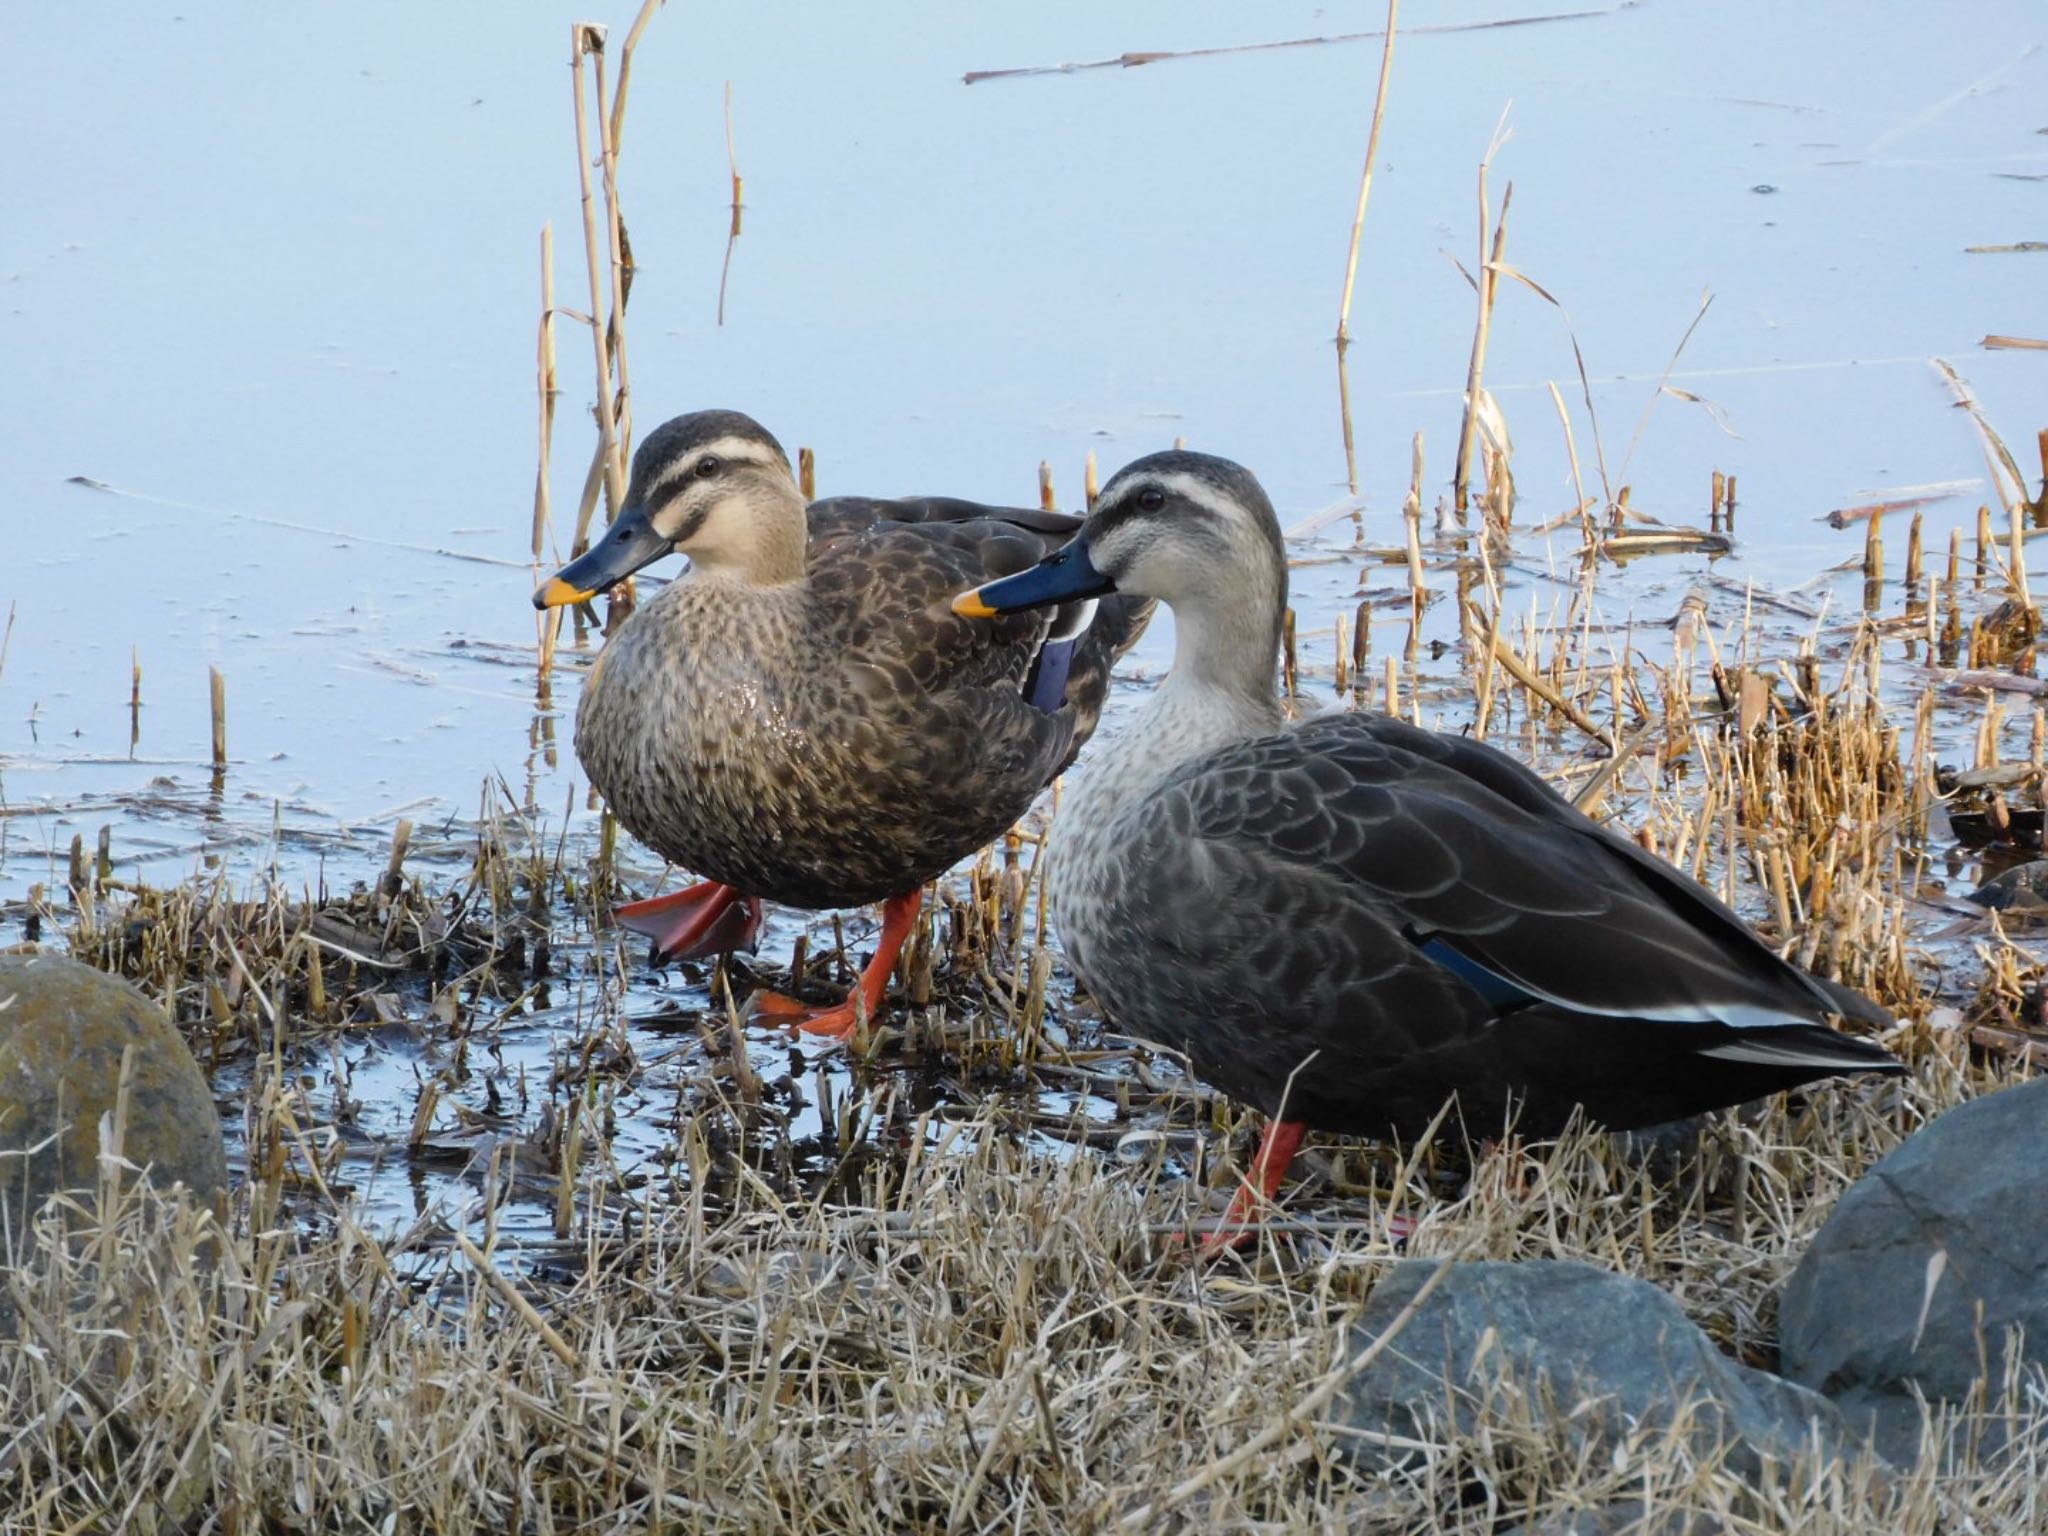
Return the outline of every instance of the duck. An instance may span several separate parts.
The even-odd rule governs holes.
[[[1176,648],[1168,677],[1116,738],[1091,751],[1065,793],[1049,838],[1047,879],[1056,935],[1071,969],[1119,1030],[1177,1050],[1199,1078],[1270,1117],[1250,1172],[1205,1248],[1236,1243],[1277,1192],[1306,1131],[1417,1138],[1454,1097],[1466,1125],[1554,1135],[1577,1112],[1614,1131],[1664,1123],[1833,1076],[1905,1070],[1881,1045],[1832,1026],[1836,1018],[1878,1031],[1894,1021],[1875,1001],[1785,961],[1705,888],[1575,807],[1530,768],[1485,743],[1372,712],[1335,712],[1289,721],[1275,679],[1287,594],[1287,558],[1273,506],[1253,473],[1228,459],[1182,450],[1137,459],[1109,481],[1076,537],[1032,568],[961,593],[955,611],[999,623],[1044,605],[1123,595],[1153,599],[1172,610]]]
[[[1138,637],[1152,606],[1143,599],[1082,600],[988,624],[955,615],[950,600],[964,585],[1028,568],[1079,530],[1073,515],[939,498],[832,497],[806,505],[781,444],[755,419],[734,410],[701,410],[666,421],[637,447],[623,504],[604,535],[535,591],[539,609],[584,602],[674,552],[688,557],[688,571],[639,604],[609,638],[586,677],[577,709],[574,747],[587,776],[626,831],[698,881],[673,893],[616,907],[620,925],[650,939],[655,961],[706,957],[755,944],[767,902],[815,910],[883,905],[882,934],[844,1005],[814,1010],[772,991],[755,995],[749,1011],[843,1040],[881,1009],[888,978],[919,914],[925,884],[1009,829],[1091,735],[1105,700],[1113,662]]]

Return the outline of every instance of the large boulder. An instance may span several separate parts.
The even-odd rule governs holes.
[[[1782,1367],[1788,1377],[1826,1394],[1871,1430],[1893,1456],[1910,1455],[1922,1428],[1916,1391],[1932,1403],[1966,1398],[1988,1361],[1994,1394],[2003,1386],[2006,1337],[2015,1326],[2024,1330],[2024,1366],[2048,1367],[2048,1079],[2039,1079],[1968,1102],[1936,1119],[1878,1163],[1844,1195],[1801,1259],[1783,1293],[1780,1322]]]
[[[227,1189],[227,1167],[219,1120],[206,1079],[163,1012],[134,987],[110,975],[55,954],[0,955],[0,1237],[20,1243],[30,1217],[52,1193],[97,1185],[102,1120],[117,1108],[124,1054],[132,1050],[122,1157],[145,1170],[160,1190],[179,1182],[203,1200]]]
[[[1835,1408],[1822,1397],[1725,1357],[1667,1294],[1644,1281],[1573,1261],[1530,1261],[1457,1264],[1383,1353],[1352,1381],[1339,1401],[1338,1420],[1366,1434],[1336,1436],[1338,1448],[1371,1471],[1389,1470],[1406,1460],[1398,1442],[1475,1430],[1490,1400],[1496,1407],[1516,1396],[1534,1402],[1545,1427],[1604,1457],[1640,1433],[1680,1433],[1699,1457],[1722,1455],[1747,1481],[1803,1458],[1854,1455],[1856,1450]],[[1374,1290],[1354,1330],[1359,1349],[1383,1334],[1438,1265],[1431,1259],[1399,1262]]]

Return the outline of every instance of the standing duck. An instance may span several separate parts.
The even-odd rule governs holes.
[[[609,640],[585,682],[575,726],[578,759],[622,826],[665,858],[705,878],[682,891],[617,908],[622,924],[652,940],[657,956],[684,958],[728,951],[753,941],[764,900],[810,909],[885,904],[877,950],[844,1006],[814,1011],[772,993],[755,999],[756,1011],[789,1016],[809,1031],[843,1038],[879,1009],[888,977],[919,910],[922,885],[1008,829],[1092,732],[1108,687],[1111,662],[1139,633],[1151,607],[1141,599],[1079,600],[1054,614],[1028,613],[991,626],[954,615],[949,600],[966,584],[1026,568],[1081,526],[1075,517],[934,498],[894,501],[840,497],[805,506],[780,443],[747,415],[705,410],[668,421],[638,447],[625,502],[605,536],[535,593],[538,608],[583,601],[673,551],[689,556],[689,572],[643,603]]]
[[[1614,1130],[1656,1124],[1837,1074],[1904,1070],[1883,1048],[1829,1027],[1830,1015],[1883,1027],[1891,1018],[1868,998],[1784,962],[1703,887],[1581,813],[1525,766],[1479,741],[1425,731],[1384,714],[1340,713],[1287,723],[1274,679],[1288,586],[1285,550],[1272,505],[1251,473],[1220,457],[1173,451],[1140,459],[1111,479],[1077,538],[1032,569],[962,594],[955,610],[991,618],[1110,593],[1156,598],[1174,610],[1177,652],[1169,678],[1116,740],[1092,757],[1062,803],[1047,875],[1060,942],[1075,971],[1121,1029],[1183,1051],[1197,1075],[1273,1117],[1224,1225],[1230,1232],[1277,1189],[1305,1130],[1415,1136],[1455,1092],[1468,1123],[1554,1133],[1577,1107]]]

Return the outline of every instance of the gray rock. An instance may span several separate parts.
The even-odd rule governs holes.
[[[1818,1451],[1831,1459],[1857,1453],[1835,1408],[1820,1396],[1728,1359],[1664,1292],[1646,1282],[1572,1261],[1524,1261],[1459,1264],[1383,1354],[1349,1384],[1336,1410],[1338,1421],[1370,1434],[1422,1439],[1446,1426],[1470,1434],[1479,1419],[1479,1403],[1503,1384],[1527,1396],[1548,1389],[1554,1406],[1544,1414],[1556,1431],[1605,1453],[1639,1427],[1656,1431],[1679,1423],[1678,1404],[1692,1404],[1683,1432],[1702,1458],[1725,1448],[1729,1465],[1748,1481],[1762,1477],[1768,1464],[1787,1464]],[[1354,1332],[1359,1349],[1384,1332],[1437,1266],[1434,1260],[1399,1262],[1373,1292]],[[1398,1445],[1342,1434],[1334,1444],[1370,1472],[1401,1465],[1406,1454]]]
[[[1785,1375],[1838,1401],[1854,1422],[1869,1425],[1889,1454],[1910,1453],[1922,1426],[1915,1389],[1931,1402],[1958,1402],[1969,1393],[1987,1359],[2002,1390],[2006,1335],[2015,1325],[2025,1329],[2024,1363],[2048,1367],[2048,1079],[2037,1080],[1966,1103],[1935,1120],[1872,1168],[1840,1201],[1788,1281],[1781,1303],[1781,1351]]]
[[[200,1199],[210,1199],[227,1188],[227,1168],[219,1120],[205,1077],[162,1011],[131,984],[54,953],[0,955],[0,1240],[22,1241],[28,1219],[53,1192],[96,1186],[102,1120],[117,1108],[124,1054],[132,1051],[123,1152],[125,1160],[147,1170],[159,1189],[181,1182]]]

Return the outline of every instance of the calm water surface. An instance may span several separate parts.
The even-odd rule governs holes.
[[[60,870],[72,836],[112,822],[119,873],[170,881],[224,849],[235,867],[358,879],[390,823],[473,814],[487,780],[584,825],[566,718],[535,720],[530,565],[540,228],[554,222],[560,302],[585,305],[570,109],[569,24],[584,12],[532,1],[498,6],[69,5],[39,27],[34,59],[0,96],[0,157],[10,216],[0,226],[0,626],[0,903]],[[1076,501],[1086,453],[1113,468],[1179,438],[1254,466],[1291,527],[1348,494],[1330,339],[1380,51],[1375,39],[963,82],[969,73],[1360,32],[1384,14],[1367,6],[1051,3],[1022,8],[677,5],[656,18],[637,57],[621,181],[639,271],[629,333],[639,426],[706,404],[740,406],[819,456],[822,489],[1032,501],[1041,458]],[[1817,519],[1831,509],[1935,485],[1930,548],[1992,496],[1979,443],[1931,361],[1950,359],[2031,469],[2033,430],[2048,423],[2048,353],[1982,349],[1986,333],[2048,338],[2048,254],[1968,251],[2048,238],[2048,11],[2014,0],[1947,9],[1649,3],[1512,28],[1456,29],[1516,13],[1475,3],[1408,7],[1402,41],[1360,268],[1350,360],[1366,540],[1395,543],[1412,433],[1426,434],[1432,498],[1447,484],[1474,317],[1478,165],[1503,119],[1491,195],[1515,185],[1507,257],[1561,306],[1510,284],[1496,314],[1487,378],[1515,433],[1524,526],[1575,500],[1549,382],[1563,387],[1589,480],[1596,433],[1575,379],[1572,337],[1583,352],[1608,473],[1654,515],[1703,522],[1712,469],[1740,476],[1741,546],[1718,574],[1788,588],[1861,551]],[[592,436],[587,335],[564,323],[554,499],[572,508]],[[1667,619],[1706,562],[1652,560],[1602,579],[1606,618]],[[135,808],[140,793],[205,803],[209,665],[227,674],[232,769],[215,819]],[[716,306],[729,217],[722,97],[729,80],[747,206],[721,327]],[[1353,602],[1356,562],[1305,569],[1296,584],[1306,630]],[[1513,575],[1510,605],[1550,602],[1537,576]],[[131,752],[130,658],[143,668],[139,732]],[[1137,661],[1156,670],[1171,647],[1162,623]]]

